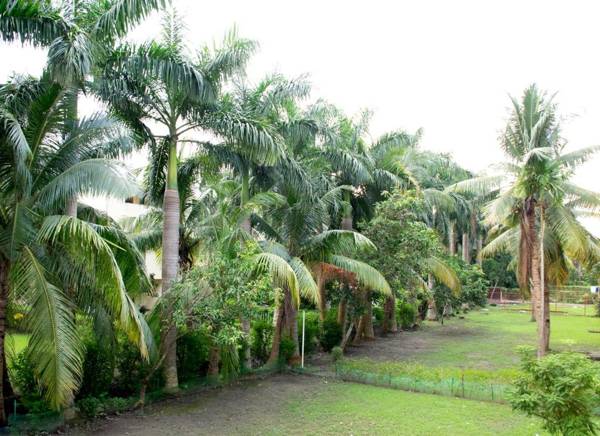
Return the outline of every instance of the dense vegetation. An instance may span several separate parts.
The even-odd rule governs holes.
[[[133,396],[143,405],[149,393],[175,393],[186,383],[204,379],[217,384],[261,367],[275,369],[300,363],[304,335],[304,351],[333,350],[337,360],[348,345],[418,326],[422,320],[443,320],[486,303],[489,286],[518,287],[532,300],[532,315],[539,324],[538,356],[543,357],[550,345],[549,288],[586,275],[597,280],[600,244],[576,219],[582,212],[597,213],[600,197],[571,183],[574,170],[600,147],[566,153],[553,100],[532,85],[515,104],[501,144],[509,159],[498,175],[473,175],[448,156],[419,149],[422,132],[391,131],[373,140],[369,133],[370,111],[350,117],[339,108],[312,95],[307,77],[288,78],[273,73],[252,84],[243,73],[258,44],[229,32],[219,47],[204,47],[191,56],[175,11],[165,13],[161,37],[137,46],[126,41],[127,31],[163,5],[164,1],[132,0],[76,1],[57,8],[53,1],[0,1],[0,34],[5,41],[19,41],[48,49],[47,65],[40,77],[24,77],[17,72],[0,87],[0,425],[5,425],[16,395],[28,413],[69,410],[76,405],[86,417],[124,405]],[[119,222],[84,203],[85,195],[102,195],[139,202],[145,206],[145,214]],[[160,282],[152,279],[145,269],[144,252],[157,251],[163,264]],[[121,159],[141,149],[148,158],[143,174],[132,174]],[[81,118],[78,102],[85,94],[102,103],[103,111]],[[10,352],[7,333],[27,334],[23,351]],[[544,418],[538,404],[518,404],[521,409]],[[531,378],[520,381],[522,391],[539,382]],[[307,310],[304,334],[298,313]],[[153,296],[152,303],[140,310],[143,297]]]

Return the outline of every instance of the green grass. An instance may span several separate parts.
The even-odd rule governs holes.
[[[517,348],[522,345],[536,346],[536,323],[530,321],[530,314],[490,306],[487,310],[474,311],[466,315],[465,320],[453,319],[442,325],[435,323],[425,323],[421,333],[427,335],[448,327],[460,327],[463,333],[447,337],[434,351],[415,356],[416,360],[424,365],[494,370],[515,367],[520,363]],[[554,314],[551,318],[551,349],[558,351],[600,351],[600,334],[588,332],[591,330],[600,330],[600,318]]]
[[[412,393],[351,383],[329,383],[320,385],[312,397],[291,400],[273,423],[262,422],[259,428],[248,429],[250,433],[259,432],[263,434],[382,434],[415,435],[532,435],[541,433],[539,421],[514,413],[508,406],[432,395]]]

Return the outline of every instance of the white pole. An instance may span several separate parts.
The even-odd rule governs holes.
[[[305,340],[305,317],[306,313],[304,309],[303,311],[302,328],[302,347],[301,364],[301,368],[304,368],[304,360]]]

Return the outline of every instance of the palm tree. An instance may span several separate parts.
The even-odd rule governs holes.
[[[69,404],[81,378],[82,364],[82,342],[76,330],[75,313],[77,308],[99,320],[107,315],[137,343],[143,355],[147,355],[145,324],[129,295],[148,291],[150,286],[140,254],[123,232],[114,226],[61,215],[66,200],[76,195],[88,194],[107,195],[125,198],[137,193],[137,188],[121,164],[97,155],[116,153],[122,147],[128,148],[131,141],[123,127],[111,119],[97,115],[66,125],[64,114],[68,109],[72,97],[67,90],[46,80],[21,79],[12,81],[0,89],[0,299],[0,375],[6,366],[4,345],[6,306],[8,301],[18,299],[27,303],[30,308],[28,315],[31,334],[28,351],[49,403],[56,409]],[[4,401],[0,401],[0,424],[5,425]],[[0,394],[9,382],[1,377]],[[85,215],[99,216],[88,208]]]
[[[595,146],[564,154],[565,141],[560,135],[559,124],[556,118],[556,107],[551,98],[532,85],[525,92],[520,102],[513,98],[513,113],[501,139],[503,149],[512,161],[498,166],[501,173],[484,176],[457,183],[451,189],[479,194],[493,193],[498,196],[485,207],[486,222],[492,226],[500,224],[508,228],[518,227],[518,231],[501,232],[500,240],[489,244],[500,245],[509,238],[518,237],[518,277],[521,288],[531,287],[531,293],[536,299],[535,315],[538,323],[538,355],[543,356],[549,347],[550,322],[549,313],[548,273],[552,270],[544,259],[546,251],[544,244],[548,237],[556,240],[550,246],[577,260],[587,263],[590,254],[596,250],[594,241],[577,221],[572,209],[589,209],[594,210],[600,206],[600,197],[595,193],[576,186],[569,180],[577,166],[585,161],[600,148]],[[561,259],[558,255],[552,257],[552,262]]]
[[[317,270],[324,264],[334,266],[354,274],[359,282],[367,289],[389,294],[390,290],[385,278],[376,270],[367,264],[352,257],[359,249],[374,249],[372,243],[362,235],[350,230],[330,229],[330,208],[339,206],[343,191],[349,187],[336,187],[327,191],[323,185],[313,185],[313,191],[309,193],[289,179],[282,176],[276,186],[276,200],[271,208],[266,210],[267,219],[254,216],[255,227],[267,238],[262,244],[264,252],[257,256],[258,267],[269,271],[273,276],[275,285],[284,291],[282,301],[278,301],[275,314],[275,331],[270,359],[273,363],[279,356],[279,345],[282,337],[288,337],[295,343],[294,358],[299,356],[296,316],[301,294],[323,307],[322,296],[310,270]]]
[[[212,50],[207,47],[200,51],[199,59],[188,59],[182,37],[182,29],[177,16],[174,12],[164,19],[162,40],[140,47],[128,47],[116,52],[114,62],[107,62],[107,68],[96,87],[97,94],[110,104],[111,111],[124,120],[140,135],[146,138],[150,153],[150,167],[148,175],[149,196],[154,203],[160,203],[162,196],[163,218],[162,249],[162,292],[166,293],[178,274],[179,256],[179,227],[181,223],[181,201],[177,175],[180,145],[186,143],[199,144],[194,138],[187,139],[191,133],[209,131],[225,138],[228,142],[246,144],[261,144],[266,148],[273,143],[273,138],[261,124],[233,110],[227,99],[218,99],[221,82],[241,70],[256,46],[254,42],[238,38],[234,30],[227,35],[222,48]],[[169,60],[174,64],[186,65],[187,73],[184,77],[164,76],[162,68],[157,68],[153,76],[136,75],[136,66],[140,57],[154,59],[158,62]],[[176,362],[176,334],[172,323],[166,323],[170,327],[162,334],[169,350],[165,362],[165,382],[167,390],[176,390],[178,386]],[[149,125],[157,126],[154,130],[162,129],[165,134],[155,134]],[[186,89],[196,88],[196,92],[187,92]],[[114,68],[121,64],[124,68]]]

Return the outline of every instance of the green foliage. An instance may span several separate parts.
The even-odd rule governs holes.
[[[535,358],[534,349],[526,348],[521,350],[522,356],[522,369],[523,373],[515,382],[515,388],[510,398],[510,402],[514,409],[523,412],[529,416],[536,416],[542,418],[544,428],[552,434],[571,435],[579,435],[596,434],[598,427],[593,418],[593,408],[600,406],[600,367],[584,355],[572,353],[551,354],[539,360]]]
[[[323,323],[322,329],[323,331],[320,340],[321,345],[324,351],[329,351],[340,344],[343,336],[342,327],[337,321],[335,311],[329,311]]]
[[[336,346],[331,349],[331,354],[332,360],[334,363],[340,361],[343,357],[343,350],[341,347],[337,346]]]
[[[314,311],[306,311],[305,334],[305,350],[304,348],[306,354],[313,352],[317,347],[319,343],[320,328],[319,327],[319,314]],[[298,337],[300,346],[301,346],[302,334],[302,317],[301,314],[298,318]]]
[[[285,364],[290,361],[294,354],[295,346],[295,341],[288,337],[283,337],[280,342],[279,356],[279,360],[281,364]]]
[[[512,289],[518,287],[518,283],[514,272],[510,267],[511,262],[513,261],[513,257],[509,253],[501,252],[491,257],[485,258],[482,263],[482,269],[491,286],[495,286]]]
[[[179,336],[177,340],[177,367],[179,379],[184,382],[205,375],[208,364],[208,356],[211,343],[209,335],[204,329],[201,328],[196,330],[187,332]]]
[[[81,416],[87,420],[91,420],[103,415],[122,412],[128,409],[132,406],[132,399],[117,397],[108,397],[103,395],[101,396],[88,396],[81,399],[76,402],[76,406]]]
[[[76,404],[79,411],[81,415],[85,418],[89,420],[93,419],[97,417],[101,411],[102,401],[98,398],[91,396],[80,399]]]
[[[269,357],[274,327],[272,321],[265,319],[258,319],[252,323],[251,336],[251,354],[257,363],[262,364],[266,363]]]
[[[402,301],[397,301],[397,313],[398,321],[402,329],[406,330],[413,328],[417,320],[418,311],[416,305],[408,302]]]
[[[112,344],[102,345],[96,339],[86,340],[83,368],[83,375],[80,388],[77,397],[82,398],[92,396],[97,397],[109,392],[113,378],[116,358]]]
[[[9,369],[10,379],[14,389],[20,394],[20,401],[25,407],[29,413],[36,414],[43,414],[50,411],[50,407],[46,401],[43,394],[42,388],[35,374],[30,355],[26,348],[20,352],[11,360]]]

